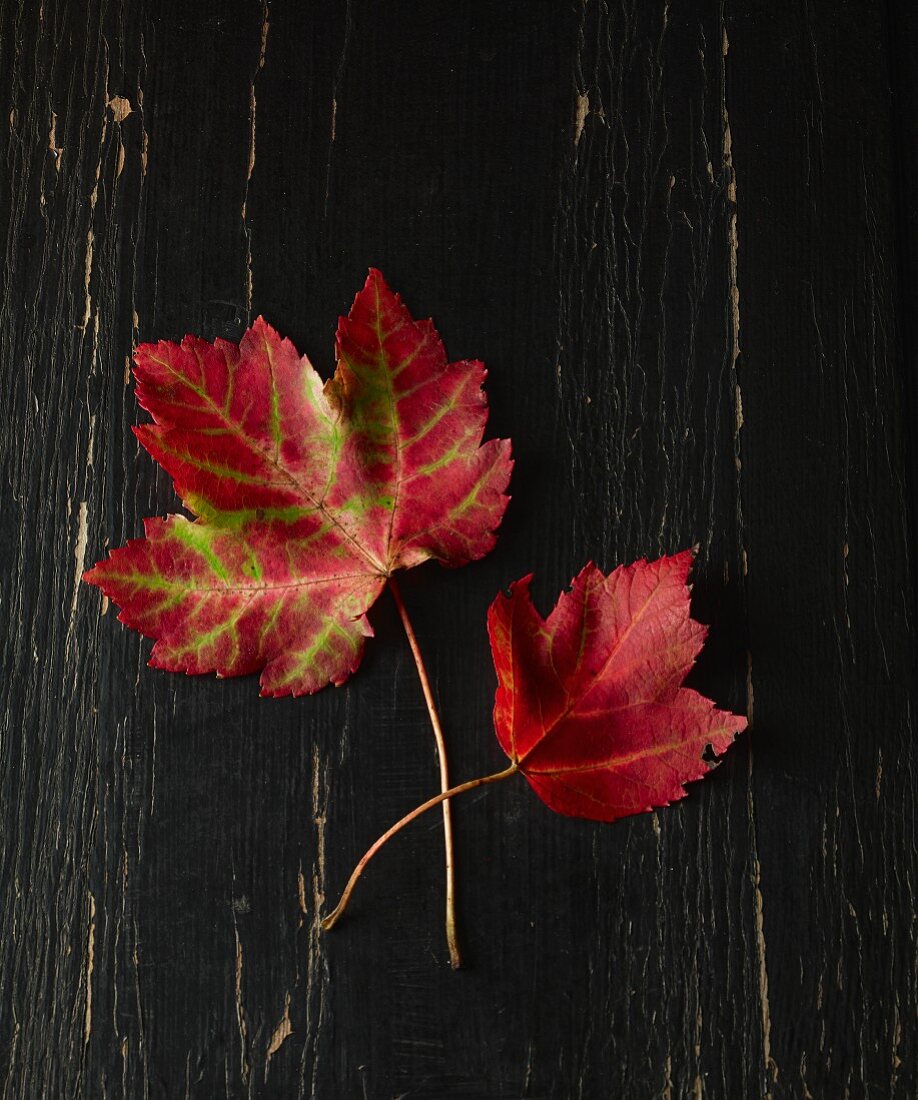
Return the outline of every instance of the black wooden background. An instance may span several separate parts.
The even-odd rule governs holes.
[[[1,0],[0,21],[2,296],[0,300],[0,656],[0,1093],[1,1097],[636,1098],[881,1098],[916,1096],[915,574],[918,96],[913,72],[918,20],[907,4],[845,0],[589,0],[461,4],[233,0]],[[407,645],[388,596],[372,614],[377,637],[349,685],[304,700],[260,701],[254,679],[183,678],[146,669],[150,644],[120,627],[80,571],[176,504],[170,485],[129,433],[138,413],[126,368],[137,340],[238,334],[260,311],[328,372],[334,327],[373,263],[421,316],[433,315],[452,355],[487,361],[493,433],[512,436],[518,463],[499,548],[484,562],[455,572],[425,566],[402,582],[442,702],[456,780],[503,766],[489,721],[494,684],[483,624],[498,587],[533,569],[543,610],[587,558],[604,566],[701,543],[694,607],[713,632],[694,682],[754,721],[720,769],[677,807],[605,827],[553,815],[518,781],[456,803],[465,972],[448,969],[441,928],[441,831],[435,814],[402,836],[366,874],[347,923],[327,937],[317,923],[370,839],[438,787],[431,735]]]

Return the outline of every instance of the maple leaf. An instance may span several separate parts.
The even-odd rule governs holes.
[[[450,363],[431,321],[415,321],[378,272],[372,269],[347,318],[339,319],[335,375],[324,385],[307,359],[260,317],[236,345],[220,339],[211,344],[195,337],[140,346],[135,353],[136,398],[154,422],[134,429],[139,441],[172,476],[177,492],[196,520],[177,515],[145,520],[146,537],[131,541],[84,575],[120,606],[119,620],[156,640],[149,664],[166,670],[234,676],[261,670],[262,695],[304,694],[345,681],[358,666],[370,627],[366,615],[393,571],[432,559],[457,567],[488,553],[509,498],[505,494],[512,465],[509,440],[482,441],[487,415],[484,366],[475,360]]]
[[[334,910],[321,922],[326,930],[336,927],[367,864],[388,841],[419,816],[454,796],[522,774],[550,809],[572,816],[609,821],[665,805],[686,796],[685,783],[702,777],[712,768],[702,755],[708,747],[721,754],[747,725],[746,718],[717,709],[709,699],[682,685],[706,639],[707,628],[690,618],[688,577],[695,554],[690,550],[652,562],[641,560],[605,575],[593,564],[586,565],[545,621],[533,606],[529,592],[531,575],[513,584],[508,595],[499,594],[489,609],[488,626],[498,683],[494,711],[495,734],[511,762],[506,769],[446,789],[408,813],[378,838],[356,865]]]
[[[699,693],[682,685],[706,639],[707,628],[690,618],[688,577],[695,554],[690,550],[652,562],[641,560],[605,575],[593,564],[586,565],[545,621],[534,608],[529,592],[531,576],[514,583],[508,595],[499,595],[489,609],[489,633],[498,682],[494,712],[495,729],[501,746],[541,800],[557,812],[606,822],[671,803],[687,794],[684,783],[703,777],[711,767],[701,756],[708,745],[721,754],[747,724],[746,719],[721,710]]]

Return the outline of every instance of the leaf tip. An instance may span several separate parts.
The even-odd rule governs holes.
[[[357,296],[359,299],[360,295],[368,291],[374,290],[383,295],[391,295],[393,293],[382,272],[374,266],[370,266],[364,286]]]
[[[661,570],[669,570],[690,591],[692,587],[692,574],[695,567],[700,549],[700,544],[696,543],[690,547],[659,559],[657,563],[647,563],[651,564],[657,564]]]
[[[508,599],[513,599],[518,592],[524,596],[528,595],[534,577],[534,573],[530,572],[502,589],[500,594]]]
[[[99,567],[104,564],[104,559],[97,562],[91,567],[82,572],[81,577],[82,582],[102,589],[102,582]]]

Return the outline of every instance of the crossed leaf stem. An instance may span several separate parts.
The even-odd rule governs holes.
[[[446,793],[450,787],[447,753],[442,727],[421,650],[399,588],[394,578],[390,575],[388,584],[403,624],[415,662],[435,738],[439,767],[441,791]],[[445,892],[445,927],[451,965],[456,970],[463,965],[457,936],[455,902],[455,860],[451,810],[449,800],[443,798],[443,815],[446,883]],[[363,860],[364,865],[372,853],[372,849]],[[359,870],[354,874],[359,878]]]
[[[336,907],[322,922],[322,928],[329,932],[335,926],[345,912],[352,893],[366,866],[377,852],[394,836],[414,820],[442,802],[445,810],[449,805],[449,800],[457,795],[476,788],[508,779],[519,771],[519,765],[514,762],[506,769],[489,775],[473,779],[446,790],[428,800],[411,811],[393,825],[374,842],[357,864],[348,881]]]

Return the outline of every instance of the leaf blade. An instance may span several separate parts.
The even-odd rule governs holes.
[[[443,345],[430,321],[414,321],[398,294],[393,293],[379,272],[373,268],[348,317],[340,320],[337,338],[338,365],[333,383],[366,447],[376,458],[367,468],[370,481],[384,487],[386,535],[383,553],[390,569],[410,567],[432,557],[448,565],[461,565],[489,553],[508,500],[505,493],[512,468],[509,441],[494,441],[481,447],[487,414],[487,402],[482,388],[487,373],[478,361],[448,362]],[[469,531],[456,530],[457,516],[466,513],[471,493],[481,494],[481,502]]]
[[[177,492],[197,520],[176,516],[146,521],[146,538],[129,542],[83,576],[120,605],[119,620],[156,640],[150,664],[169,670],[230,676],[260,670],[263,694],[302,694],[345,681],[358,666],[370,627],[366,616],[391,572],[437,556],[444,564],[461,564],[490,550],[508,500],[509,441],[481,443],[487,414],[483,367],[477,362],[450,364],[432,322],[416,322],[379,273],[372,270],[349,315],[339,326],[339,357],[335,377],[324,385],[306,357],[259,317],[237,345],[188,336],[180,343],[141,344],[134,357],[138,401],[154,420],[134,430],[140,442],[171,475]],[[342,354],[341,333],[357,333],[366,347],[351,341],[351,362]]]
[[[498,596],[489,610],[489,629],[498,681],[494,724],[500,743],[541,799],[556,812],[607,821],[667,804],[685,796],[685,783],[703,777],[710,769],[702,754],[708,745],[721,754],[746,725],[746,719],[718,709],[711,701],[682,685],[704,642],[707,629],[690,618],[688,576],[694,556],[690,550],[655,562],[639,561],[606,575],[588,564],[544,621],[532,605],[528,577],[512,586],[510,596]]]

